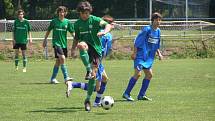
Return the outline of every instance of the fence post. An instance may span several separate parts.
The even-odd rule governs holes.
[[[3,22],[4,24],[4,31],[3,40],[6,40],[6,36],[7,28],[7,22],[6,17],[3,21],[5,22]]]

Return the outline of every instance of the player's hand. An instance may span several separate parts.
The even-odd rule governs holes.
[[[136,56],[136,53],[132,53],[131,55],[131,59],[134,60],[135,60]]]
[[[105,32],[98,32],[97,35],[99,37],[103,36],[104,34],[105,36]]]
[[[43,44],[44,49],[47,45],[47,39],[44,39]]]
[[[159,60],[163,60],[163,55],[161,54],[157,55],[159,56]]]

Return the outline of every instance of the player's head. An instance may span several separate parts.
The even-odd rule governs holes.
[[[110,24],[112,24],[114,22],[114,18],[109,15],[104,15],[102,18],[103,20]]]
[[[152,14],[151,19],[152,25],[158,27],[160,24],[162,17],[162,15],[160,13],[156,12]]]
[[[64,6],[59,6],[56,10],[56,12],[59,18],[60,17],[65,17],[67,14],[67,8]]]
[[[87,1],[82,1],[84,2],[80,2],[77,7],[76,9],[79,14],[81,19],[86,20],[88,19],[92,11],[92,7],[90,3]]]
[[[114,28],[114,24],[113,21],[114,23],[114,18],[112,16],[108,15],[104,15],[102,18],[102,19],[111,25],[112,25],[112,28]]]
[[[20,9],[17,11],[17,15],[19,19],[23,19],[25,13],[24,10]]]

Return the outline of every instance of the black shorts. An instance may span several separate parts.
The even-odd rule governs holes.
[[[13,47],[13,49],[17,49],[21,48],[21,50],[26,50],[27,49],[27,45],[25,44],[16,43]]]
[[[99,56],[99,55],[93,47],[88,44],[88,49],[89,61],[93,66],[97,66],[98,68],[98,64],[99,65],[101,60],[101,56]]]
[[[67,52],[68,54],[67,48],[62,48],[57,46],[53,46],[55,55],[55,58],[59,58],[58,55],[65,55],[63,56],[67,57]]]

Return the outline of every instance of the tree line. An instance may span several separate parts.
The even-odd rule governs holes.
[[[77,18],[76,7],[79,2],[84,0],[0,0],[0,19],[14,19],[16,16],[16,10],[20,8],[24,9],[25,13],[25,17],[29,19],[49,19],[53,18],[56,14],[55,13],[56,8],[61,5],[65,5],[68,9],[68,13],[67,18]],[[149,1],[151,0],[87,0],[92,4],[93,8],[93,14],[97,16],[102,16],[106,14],[108,14],[116,18],[148,18],[149,16]],[[183,9],[179,7],[172,5],[170,6],[169,4],[161,3],[157,0],[152,0],[153,2],[153,7],[152,11],[154,12],[157,11],[161,13],[165,17],[171,18],[172,17],[184,17]],[[210,0],[209,5],[209,10],[207,18],[208,17],[215,18],[215,14],[214,10],[215,6],[215,0]],[[192,16],[197,16],[199,14],[194,14]]]

